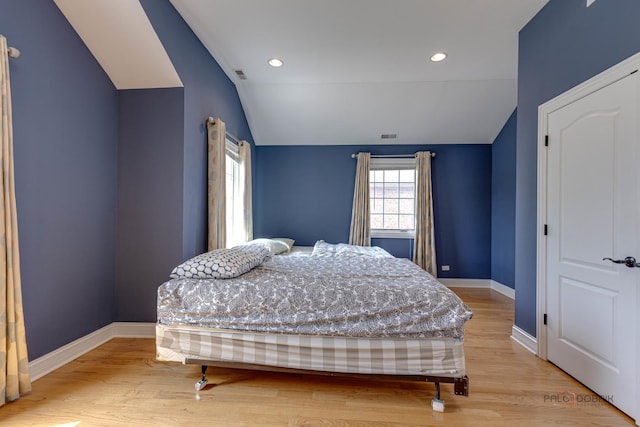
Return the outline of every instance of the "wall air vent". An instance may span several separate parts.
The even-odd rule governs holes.
[[[395,139],[397,138],[397,134],[393,133],[394,134],[381,134],[381,139]]]
[[[236,74],[240,80],[246,80],[247,78],[243,71],[244,70],[239,69],[238,70],[234,70]]]

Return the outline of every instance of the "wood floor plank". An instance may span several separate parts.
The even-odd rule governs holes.
[[[442,385],[442,395],[446,403],[445,413],[434,413],[429,405],[434,393],[434,385],[416,382],[388,381],[223,369],[209,370],[208,375],[211,385],[201,392],[194,392],[194,385],[199,376],[199,367],[155,361],[154,339],[115,339],[35,382],[31,394],[0,408],[0,426],[82,427],[87,426],[293,426],[359,427],[469,425],[478,426],[604,426],[633,426],[632,420],[606,402],[579,402],[574,405],[565,405],[552,399],[565,391],[587,399],[593,393],[551,364],[539,359],[510,339],[513,322],[513,301],[489,289],[455,288],[457,292],[474,311],[474,318],[466,324],[465,348],[470,386],[470,397],[454,396],[452,384]]]

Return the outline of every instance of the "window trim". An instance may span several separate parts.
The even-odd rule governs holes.
[[[371,158],[370,165],[370,171],[379,170],[416,170],[416,157],[378,157],[376,158]],[[372,238],[383,238],[406,239],[413,239],[415,235],[415,229],[411,230],[391,229],[378,229],[370,228],[370,234]],[[368,199],[371,203],[371,194]],[[414,203],[415,201],[415,193],[414,195]]]
[[[227,235],[226,238],[227,239],[226,246],[231,247],[242,242],[234,240],[233,230],[237,220],[239,220],[238,214],[236,211],[238,201],[241,200],[242,196],[238,181],[240,172],[239,157],[239,151],[238,146],[227,138],[226,140],[225,161],[225,166],[227,161],[227,155],[234,165],[235,175],[234,173],[230,174],[235,177],[232,183],[232,195],[231,193],[232,202],[231,207],[235,215],[229,216],[229,194],[225,194],[227,207],[226,224]],[[228,169],[224,173],[229,174]]]

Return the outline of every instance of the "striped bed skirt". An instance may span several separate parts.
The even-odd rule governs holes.
[[[418,339],[412,338],[373,338],[314,336],[252,333],[187,326],[169,326],[156,324],[156,356],[158,360],[184,363],[195,360],[230,362],[293,369],[359,374],[436,376],[459,378],[465,375],[463,339],[445,338]]]

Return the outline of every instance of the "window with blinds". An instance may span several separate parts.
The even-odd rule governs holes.
[[[370,199],[371,233],[372,237],[410,238],[414,236],[415,219],[415,158],[372,158],[370,170]]]

